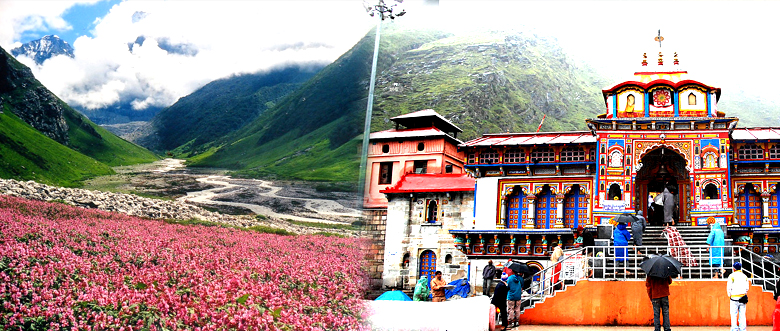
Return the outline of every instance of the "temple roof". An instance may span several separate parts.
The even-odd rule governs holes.
[[[732,140],[747,140],[751,141],[762,140],[780,140],[780,128],[738,128],[733,131],[731,135]]]
[[[450,192],[475,191],[476,180],[468,174],[420,174],[408,173],[392,187],[388,187],[384,190],[380,190],[381,193],[404,193],[427,192]]]
[[[432,109],[426,109],[399,116],[397,116],[390,119],[396,123],[405,127],[410,128],[430,127],[431,126],[438,128],[445,132],[462,132],[462,130],[454,124],[440,115]]]
[[[486,134],[479,138],[474,139],[460,145],[460,147],[497,146],[512,146],[529,145],[583,143],[596,143],[597,139],[588,131],[572,131],[568,132],[523,133]]]
[[[458,139],[451,136],[435,127],[428,127],[426,128],[404,129],[393,129],[370,133],[369,139],[374,140],[394,139],[403,138],[435,138],[439,137],[452,140],[456,144],[462,144],[463,142]]]

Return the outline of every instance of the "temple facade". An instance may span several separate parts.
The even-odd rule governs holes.
[[[661,52],[651,66],[646,56],[632,78],[603,90],[605,113],[586,121],[587,131],[489,134],[463,143],[450,135],[437,150],[442,155],[428,173],[409,166],[409,155],[378,154],[381,142],[389,132],[371,133],[374,164],[368,171],[366,185],[371,191],[364,201],[366,206],[386,213],[382,278],[385,286],[412,286],[419,277],[432,269],[445,271],[445,280],[469,277],[475,285],[481,284],[480,271],[489,259],[502,263],[511,258],[526,261],[532,269],[543,270],[554,242],[568,248],[574,244],[573,232],[579,227],[593,230],[619,214],[642,212],[651,224],[661,224],[664,212],[652,207],[653,198],[667,189],[675,198],[673,217],[677,226],[704,226],[713,221],[726,225],[734,244],[743,245],[760,254],[776,254],[778,247],[778,209],[780,174],[780,128],[736,128],[739,118],[727,116],[716,107],[722,90],[688,77],[688,72],[680,68],[676,53],[671,63],[665,63]],[[402,171],[386,184],[373,184],[382,180],[382,165],[398,158]],[[431,123],[430,128],[455,126],[427,109],[412,117]],[[392,131],[398,144],[410,144],[411,135],[401,135],[398,129]],[[453,176],[441,170],[451,164]],[[381,200],[385,205],[370,203]]]

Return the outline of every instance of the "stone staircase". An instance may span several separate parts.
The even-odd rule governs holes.
[[[686,244],[690,246],[703,245],[707,245],[706,240],[710,232],[709,227],[701,226],[679,226],[677,228]],[[666,238],[662,236],[663,226],[647,226],[643,235],[643,246],[666,246],[667,242]]]

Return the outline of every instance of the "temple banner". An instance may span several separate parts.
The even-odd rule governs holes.
[[[624,201],[620,200],[606,200],[601,202],[604,210],[607,211],[621,211],[621,212],[625,210],[625,205]]]
[[[705,199],[699,201],[699,210],[702,211],[712,211],[721,210],[722,208],[722,204],[721,200],[717,199]]]

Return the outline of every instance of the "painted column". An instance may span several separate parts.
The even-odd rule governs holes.
[[[507,198],[506,194],[502,194],[500,201],[499,214],[499,221],[497,225],[496,223],[496,229],[505,229],[506,227],[507,222],[506,218],[507,212],[506,210],[507,206]]]
[[[523,226],[523,228],[528,229],[534,229],[535,227],[535,202],[536,196],[534,195],[527,195],[526,197],[528,200],[528,213],[527,211],[528,218],[526,222]]]
[[[585,227],[595,227],[592,214],[592,210],[594,206],[591,205],[591,202],[590,195],[586,195],[586,202],[588,207],[587,212],[587,222]]]
[[[761,195],[763,208],[761,209],[763,210],[762,217],[762,223],[761,227],[764,228],[772,227],[772,226],[769,219],[769,209],[768,207],[770,195],[768,192],[763,192]]]
[[[564,194],[557,194],[556,197],[557,206],[556,211],[556,220],[555,224],[552,228],[564,228],[563,217],[564,217],[563,210],[564,198]]]

